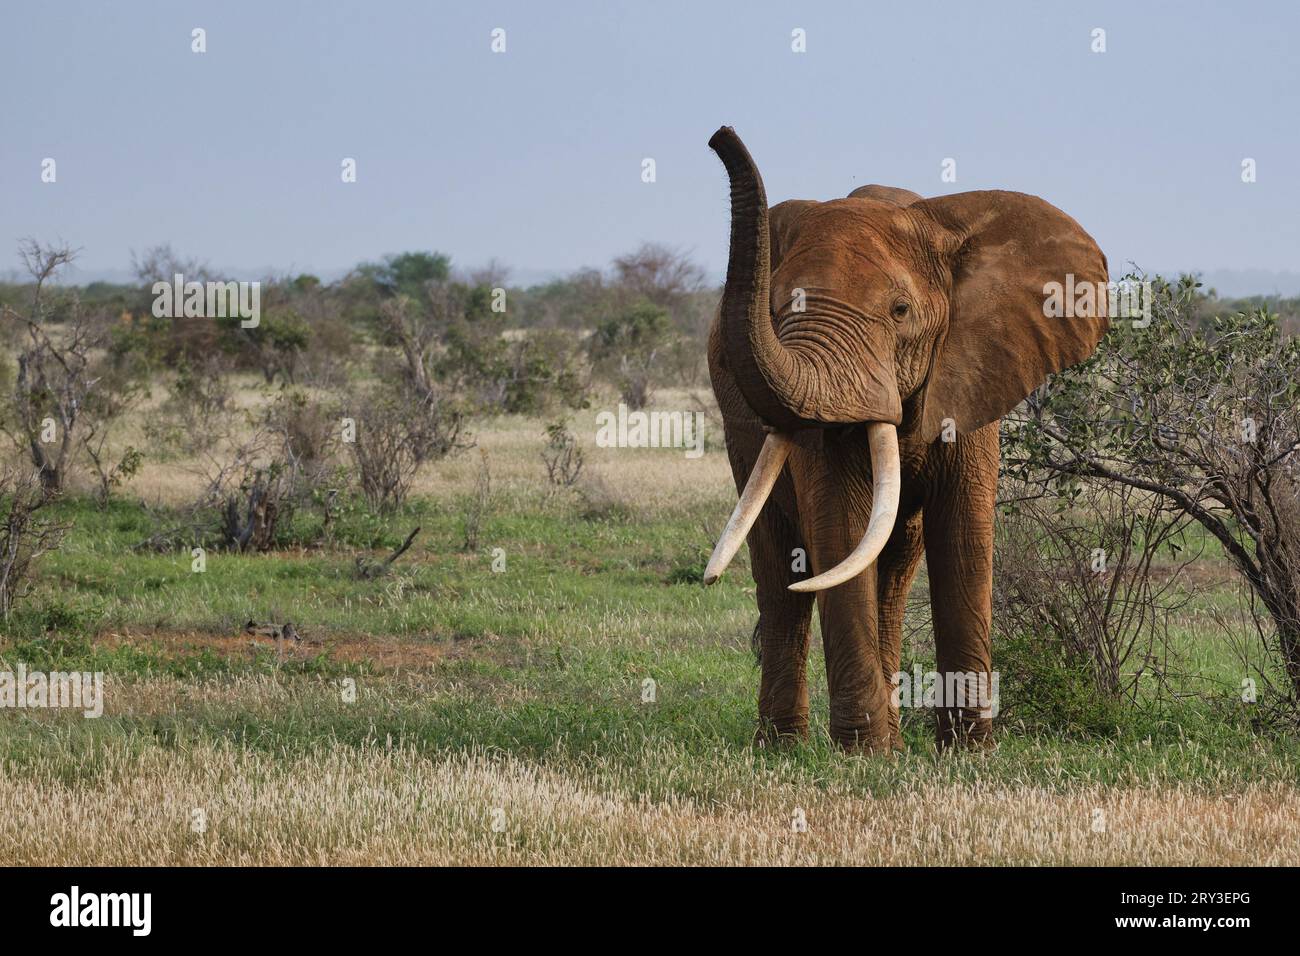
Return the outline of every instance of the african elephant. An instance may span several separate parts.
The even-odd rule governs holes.
[[[899,666],[906,595],[923,552],[927,558],[938,674],[989,674],[994,514],[999,465],[999,420],[1051,374],[1087,358],[1107,329],[1107,261],[1093,239],[1069,216],[1037,197],[1006,191],[975,191],[926,199],[906,190],[872,185],[828,202],[790,200],[769,208],[757,166],[733,129],[724,126],[709,141],[729,175],[731,195],[730,253],[724,291],[707,347],[711,379],[723,417],[726,446],[740,499],[708,563],[705,584],[716,581],[744,540],[749,544],[759,612],[756,640],[761,661],[758,744],[808,735],[807,659],[813,599],[817,600],[828,680],[831,737],[848,749],[900,749],[899,715],[892,693]],[[990,745],[993,720],[987,706],[953,707],[950,699],[938,708],[938,744]],[[1096,288],[1093,306],[1070,318],[1050,317],[1044,305],[1050,282]],[[797,570],[801,548],[814,576]]]

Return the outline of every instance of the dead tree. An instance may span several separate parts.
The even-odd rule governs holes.
[[[48,500],[33,472],[25,470],[0,470],[0,618],[7,621],[17,600],[21,596],[29,582],[32,569],[41,556],[56,548],[67,529],[67,525],[50,520],[39,513]]]

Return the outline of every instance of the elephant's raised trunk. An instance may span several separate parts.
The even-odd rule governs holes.
[[[770,243],[767,200],[763,183],[752,157],[732,128],[723,126],[708,142],[722,161],[729,175],[732,208],[729,261],[720,309],[722,340],[728,367],[749,406],[771,426],[789,429],[815,421],[818,410],[809,399],[819,393],[814,386],[817,370],[782,345],[774,331],[770,303]]]

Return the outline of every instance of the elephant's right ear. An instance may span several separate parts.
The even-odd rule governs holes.
[[[810,200],[788,200],[771,207],[768,214],[769,230],[770,269],[769,276],[775,275],[776,271],[790,246],[797,231],[799,220],[806,211],[819,205],[819,202]],[[770,290],[773,319],[780,306],[786,303],[776,301],[789,290],[779,290],[773,285]]]
[[[910,207],[920,232],[940,254],[940,262],[951,278],[948,326],[934,356],[925,393],[921,432],[926,442],[935,439],[949,419],[960,433],[970,432],[1005,415],[1052,374],[1088,358],[1109,327],[1106,259],[1092,238],[1069,216],[1040,198],[1006,191],[976,191],[921,200]],[[1087,283],[1091,296],[1062,301],[1071,289],[1082,290]]]
[[[770,259],[771,268],[773,273],[780,263],[794,236],[800,218],[806,211],[821,204],[811,200],[788,200],[771,207],[768,214]]]

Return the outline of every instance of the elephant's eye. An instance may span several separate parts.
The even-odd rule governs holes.
[[[895,319],[903,319],[909,314],[909,305],[905,302],[899,302],[892,308],[892,314]]]

